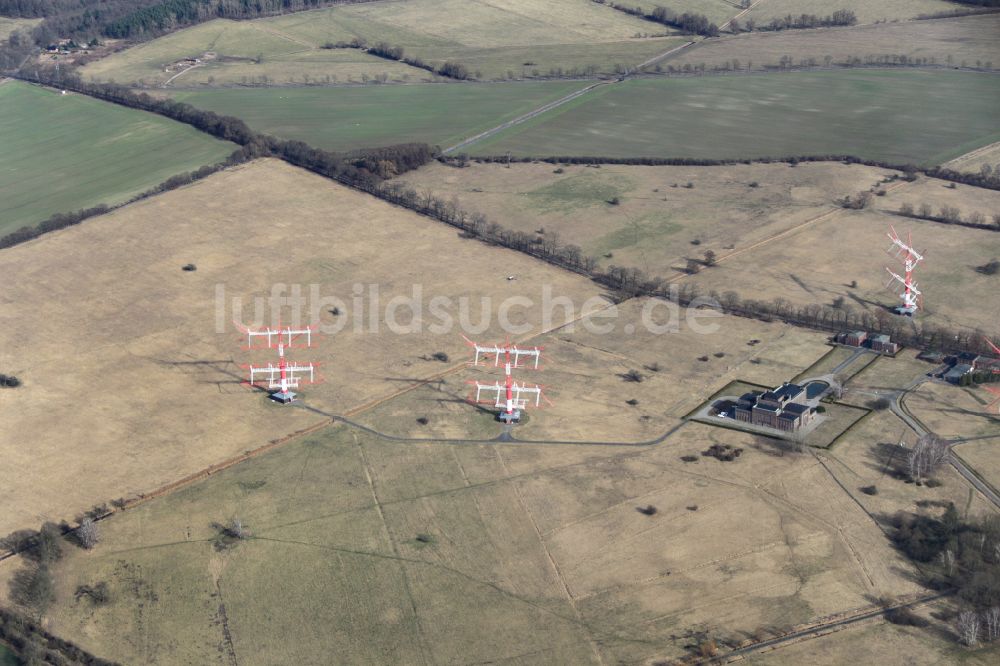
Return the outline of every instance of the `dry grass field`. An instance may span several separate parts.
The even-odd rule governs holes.
[[[269,296],[273,285],[300,284],[304,298],[315,283],[321,298],[339,297],[346,308],[344,332],[324,337],[317,350],[304,353],[304,360],[322,361],[329,381],[304,392],[313,407],[343,413],[443,370],[441,362],[421,359],[441,350],[455,358],[466,349],[457,329],[435,336],[429,325],[442,322],[425,313],[421,332],[396,336],[376,315],[377,332],[367,323],[374,310],[353,308],[353,285],[379,285],[382,312],[394,297],[412,294],[412,286],[419,283],[426,303],[433,296],[470,298],[470,321],[487,323],[484,337],[501,337],[495,309],[482,310],[479,299],[520,295],[539,299],[542,283],[582,305],[598,291],[591,283],[518,254],[458,239],[455,231],[275,161],[260,161],[2,252],[0,266],[9,278],[0,306],[6,325],[0,335],[0,368],[23,379],[23,387],[0,394],[0,454],[10,472],[0,492],[6,510],[0,520],[0,534],[71,516],[97,503],[147,491],[323,419],[320,415],[272,406],[262,395],[239,386],[239,363],[273,361],[269,355],[242,351],[228,299],[240,298],[245,321],[255,320],[254,298]],[[540,307],[511,310],[511,322],[539,331]],[[314,306],[324,327],[337,325],[327,301],[307,300],[305,316]],[[411,321],[405,308],[398,311],[399,324]],[[270,323],[267,308],[260,308],[261,324]],[[180,270],[187,262],[197,265],[196,273]],[[504,278],[513,271],[523,280],[511,283]],[[354,316],[362,316],[362,331],[355,331]],[[442,252],[450,258],[446,265],[436,260]],[[279,312],[289,323],[291,307]]]
[[[429,72],[367,54],[355,49],[322,49],[320,45],[269,27],[265,21],[232,21],[219,19],[178,31],[93,62],[80,69],[83,77],[97,81],[112,81],[159,87],[169,82],[172,87],[240,85],[281,85],[311,83],[356,83],[385,74],[391,81],[421,81],[435,78]],[[183,73],[174,64],[185,58],[199,58],[203,63]],[[215,54],[206,60],[205,53]]]
[[[984,481],[995,490],[1000,489],[1000,465],[997,461],[997,453],[1000,446],[1000,434],[994,434],[991,438],[972,441],[956,445],[953,450],[955,454],[960,458]]]
[[[699,634],[732,644],[752,635],[764,635],[832,613],[868,606],[875,595],[919,592],[881,531],[809,454],[782,455],[740,433],[690,423],[661,445],[646,448],[390,443],[340,426],[323,431],[102,522],[103,543],[91,553],[74,550],[56,567],[57,601],[50,615],[50,628],[98,654],[128,663],[184,662],[209,653],[248,664],[313,661],[335,651],[345,663],[404,662],[462,663],[509,660],[536,663],[630,662],[681,656]],[[239,515],[253,536],[230,547],[216,546],[217,524]],[[72,594],[77,585],[108,582],[112,601],[98,608]],[[744,447],[744,455],[728,464],[698,454],[714,443]],[[635,510],[651,503],[659,509],[653,517]]]
[[[995,311],[982,305],[995,302],[997,278],[976,272],[975,268],[1000,255],[1000,236],[994,232],[908,219],[877,212],[841,211],[806,229],[784,238],[781,242],[762,246],[728,259],[722,253],[717,267],[703,271],[693,278],[706,290],[734,291],[745,297],[768,299],[780,297],[797,304],[829,304],[842,297],[848,307],[876,312],[895,304],[895,295],[884,287],[887,275],[882,267],[895,265],[895,260],[884,252],[889,243],[886,234],[891,223],[901,233],[912,232],[914,243],[925,252],[925,260],[920,267],[917,281],[924,295],[924,311],[920,317],[925,321],[993,331],[996,327]],[[857,249],[850,252],[839,251],[847,247]],[[859,286],[852,288],[849,284],[855,280]]]
[[[874,208],[885,213],[897,213],[904,203],[909,203],[918,211],[924,202],[931,206],[934,215],[938,215],[943,205],[958,208],[964,221],[968,221],[970,215],[976,212],[983,214],[985,224],[994,224],[993,216],[1000,212],[1000,191],[957,184],[953,188],[951,182],[930,178],[922,178],[915,182],[891,191],[883,198],[878,198],[875,202]],[[897,228],[909,224],[909,220],[898,218]]]
[[[984,165],[989,165],[992,169],[997,170],[1000,166],[1000,142],[998,142],[970,152],[946,163],[943,166],[960,171],[979,173]]]
[[[612,332],[604,333],[577,323],[531,340],[545,349],[542,371],[518,371],[517,379],[544,386],[551,402],[539,410],[529,409],[528,421],[515,429],[515,437],[524,440],[635,443],[655,441],[719,388],[737,378],[773,386],[788,380],[826,353],[823,334],[735,317],[705,317],[695,320],[696,325],[713,326],[716,330],[701,334],[692,328],[681,311],[677,331],[664,333],[646,326],[645,321],[664,328],[669,322],[665,305],[646,299],[628,301],[594,319],[594,324],[614,326]],[[463,402],[469,395],[468,381],[502,381],[502,371],[491,368],[469,369],[355,417],[356,421],[392,436],[486,439],[499,435],[500,425],[491,420],[495,410],[485,413]],[[629,381],[624,375],[634,368],[644,376],[642,382]],[[424,426],[415,420],[423,415],[429,421]],[[561,312],[556,315],[556,324],[562,322]]]
[[[758,25],[766,24],[775,18],[783,18],[787,15],[815,14],[821,16],[825,16],[838,9],[848,9],[854,11],[860,24],[864,24],[911,19],[924,14],[931,14],[966,9],[966,5],[939,0],[881,0],[875,3],[865,0],[840,0],[833,6],[821,0],[762,0],[746,17],[754,19]]]
[[[834,64],[844,62],[849,58],[860,58],[864,61],[868,56],[905,55],[910,58],[925,58],[932,63],[977,66],[1000,68],[1000,49],[997,44],[996,36],[1000,30],[1000,16],[988,15],[929,21],[920,21],[825,29],[746,33],[720,40],[709,40],[681,52],[675,57],[662,62],[662,68],[705,65],[709,71],[715,68],[762,69],[777,66],[782,58],[789,55],[797,65],[812,58],[817,65],[825,65],[829,56]],[[762,7],[771,1],[764,0]]]
[[[584,0],[558,0],[542,3],[525,0],[480,1],[454,0],[412,0],[405,2],[386,1],[334,7],[251,21],[215,20],[179,31],[86,65],[82,73],[96,80],[161,85],[170,80],[171,87],[247,85],[325,84],[359,82],[385,75],[389,82],[416,82],[436,78],[427,71],[348,49],[322,47],[359,39],[403,47],[407,56],[420,58],[436,68],[448,60],[464,64],[477,79],[537,77],[554,69],[583,71],[592,65],[597,72],[611,72],[617,64],[633,66],[684,42],[669,29]],[[178,70],[166,66],[189,57],[202,58],[206,52],[214,54],[214,58],[172,80]]]
[[[962,387],[937,382],[923,384],[905,397],[906,408],[929,429],[949,439],[963,438],[983,440],[994,447],[1000,446],[1000,415],[995,407],[987,413],[986,406],[998,397],[980,387]]]
[[[564,243],[578,244],[586,254],[597,256],[603,265],[636,266],[652,274],[669,275],[684,267],[687,257],[701,257],[707,249],[723,255],[731,248],[740,249],[772,237],[828,211],[836,199],[850,193],[867,189],[891,172],[885,169],[829,163],[811,163],[792,168],[785,164],[761,164],[714,167],[656,167],[603,165],[599,168],[574,165],[562,167],[546,164],[514,164],[508,169],[498,164],[472,164],[463,170],[435,164],[403,176],[403,180],[419,191],[429,190],[447,199],[456,198],[463,207],[483,214],[506,227],[531,233],[543,227],[547,234],[557,233]],[[617,196],[619,205],[607,203]]]

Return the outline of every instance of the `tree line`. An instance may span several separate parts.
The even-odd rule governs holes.
[[[704,15],[691,12],[686,12],[678,14],[672,10],[659,6],[649,12],[640,7],[632,7],[602,0],[593,0],[599,4],[604,4],[616,10],[673,28],[685,33],[711,37],[719,36],[719,28]]]
[[[774,18],[767,24],[759,27],[758,30],[777,31],[792,29],[804,29],[840,26],[851,26],[857,24],[857,17],[852,10],[840,9],[827,16],[822,16],[811,14],[803,14],[796,16],[789,14],[784,17]]]
[[[936,215],[930,204],[925,202],[916,207],[911,203],[905,201],[900,207],[898,213],[903,216],[947,224],[952,224],[985,230],[1000,231],[1000,212],[992,215],[992,224],[987,224],[987,218],[983,213],[976,211],[963,218],[960,209],[954,206],[942,206]]]
[[[1000,170],[982,170],[978,173],[957,171],[940,166],[920,167],[911,163],[901,164],[849,155],[827,154],[810,155],[719,159],[591,156],[510,156],[504,155],[476,156],[476,161],[490,163],[525,162],[542,162],[554,164],[609,164],[657,166],[664,165],[695,166],[714,166],[761,163],[786,163],[792,165],[800,163],[837,161],[846,164],[857,164],[884,168],[903,172],[907,180],[922,172],[929,177],[989,189],[1000,190]],[[438,158],[447,163],[458,164],[469,159],[466,154]]]
[[[365,48],[362,40],[356,40],[351,44],[356,48],[361,48],[373,55],[391,60],[399,61],[411,66],[423,69],[442,76],[459,80],[465,80],[470,78],[470,73],[466,66],[452,61],[447,61],[437,68],[427,63],[418,57],[406,57],[403,47],[391,45],[382,41],[372,46]],[[358,46],[353,45],[361,41]]]

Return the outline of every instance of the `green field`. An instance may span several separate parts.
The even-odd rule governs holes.
[[[766,76],[731,76],[679,79],[640,79],[602,87],[552,111],[471,146],[471,154],[557,155],[740,158],[795,155],[848,154],[900,163],[938,163],[1000,139],[1000,79],[996,75],[964,72],[900,70],[803,72]]]
[[[418,141],[445,146],[494,126],[585,86],[578,81],[483,84],[454,84],[386,86],[347,88],[239,89],[173,93],[172,97],[200,108],[242,118],[254,129],[285,138],[302,140],[316,147],[334,150],[345,150],[411,141]]]
[[[214,139],[188,126],[157,116],[73,94],[68,95],[18,82],[7,82],[0,86],[0,179],[0,234],[40,222],[55,213],[72,211],[104,203],[111,205],[122,202],[178,173],[220,161],[235,148],[232,144]]]

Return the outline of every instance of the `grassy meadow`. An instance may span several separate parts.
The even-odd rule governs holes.
[[[929,164],[941,162],[1000,138],[1000,112],[997,105],[1000,78],[990,74],[940,71],[881,70],[800,72],[768,76],[736,76],[632,80],[600,88],[554,110],[469,147],[472,154],[556,155],[733,158],[819,154],[851,154],[870,159]]]
[[[217,140],[188,126],[157,116],[74,94],[62,95],[54,91],[18,82],[0,84],[0,170],[0,235],[25,225],[33,225],[56,213],[73,211],[103,203],[118,204],[178,173],[223,160],[236,146]]]
[[[302,140],[314,146],[332,150],[345,150],[414,141],[446,146],[513,118],[583,87],[587,83],[576,81],[464,84],[446,84],[419,86],[373,86],[352,88],[236,89],[173,93],[172,97],[200,108],[243,118],[253,129],[285,138]]]

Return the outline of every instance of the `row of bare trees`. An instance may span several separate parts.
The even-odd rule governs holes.
[[[984,611],[966,610],[959,613],[956,618],[956,629],[962,642],[969,647],[976,647],[982,642],[993,642],[1000,638],[1000,607],[994,606]]]
[[[986,215],[978,211],[970,213],[964,218],[961,211],[958,207],[946,205],[939,208],[938,214],[934,215],[934,210],[930,204],[926,202],[921,203],[917,208],[911,203],[905,202],[900,205],[899,215],[949,224],[956,224],[978,228],[995,230],[1000,231],[1000,213],[993,213],[992,218],[992,224],[988,224]]]

